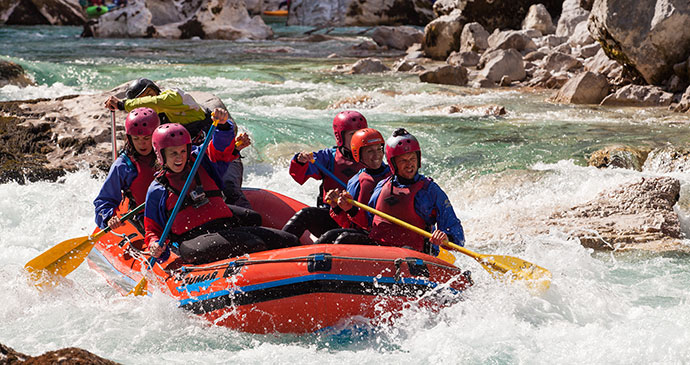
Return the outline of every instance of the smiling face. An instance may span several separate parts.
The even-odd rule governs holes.
[[[151,136],[138,136],[134,135],[130,138],[135,149],[140,155],[144,156],[149,155],[152,151],[152,147]]]
[[[188,156],[187,151],[187,145],[183,145],[179,146],[168,147],[163,150],[165,158],[165,166],[169,169],[174,173],[179,173],[183,171],[186,165],[187,160]]]
[[[375,145],[361,147],[359,152],[360,156],[360,162],[366,166],[366,167],[374,170],[380,168],[382,164],[384,155],[383,144]]]
[[[406,179],[412,179],[417,172],[419,164],[418,158],[416,152],[408,152],[393,158],[396,165],[398,175]]]

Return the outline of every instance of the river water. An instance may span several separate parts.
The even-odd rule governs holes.
[[[482,90],[420,83],[415,75],[345,75],[328,72],[335,64],[355,62],[347,58],[333,59],[326,56],[360,42],[363,28],[335,29],[338,39],[313,44],[288,39],[258,42],[184,41],[129,39],[80,39],[78,27],[1,27],[0,32],[0,57],[22,64],[39,86],[22,88],[0,87],[0,100],[30,99],[101,91],[142,76],[187,90],[209,91],[221,97],[240,126],[251,134],[254,144],[245,151],[245,186],[268,188],[312,204],[318,187],[313,181],[300,187],[287,175],[288,160],[295,151],[321,149],[334,143],[330,123],[339,108],[356,108],[385,136],[401,125],[421,139],[423,154],[423,173],[434,178],[448,194],[465,228],[468,248],[477,252],[516,256],[543,266],[553,273],[552,288],[542,296],[533,296],[520,287],[495,281],[471,259],[458,254],[458,265],[472,271],[476,284],[463,301],[437,313],[409,308],[394,326],[373,329],[360,327],[309,335],[251,335],[211,326],[181,310],[162,293],[143,298],[120,297],[98,274],[82,264],[57,290],[41,294],[27,284],[23,264],[60,241],[85,235],[94,228],[92,201],[105,177],[92,178],[87,170],[70,173],[59,181],[0,185],[0,324],[0,342],[30,355],[75,345],[120,363],[305,363],[420,363],[511,364],[596,363],[633,364],[690,362],[690,291],[690,255],[681,253],[597,252],[582,247],[564,231],[535,236],[515,232],[517,223],[539,214],[586,202],[604,190],[651,174],[625,170],[600,170],[586,166],[586,155],[611,143],[655,147],[689,145],[688,118],[662,109],[635,109],[561,105],[545,102],[549,92],[527,93],[508,89]],[[500,104],[509,112],[505,117],[486,117],[474,111],[446,114],[442,109],[453,104],[471,105]],[[682,183],[681,202],[676,208],[688,233],[688,173],[673,173]],[[279,36],[298,36],[309,29],[275,24]]]

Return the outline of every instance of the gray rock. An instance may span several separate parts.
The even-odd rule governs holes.
[[[365,1],[345,0],[291,0],[288,18],[288,25],[331,26],[362,26],[385,25],[398,25],[402,24],[423,26],[433,20],[434,16],[431,3],[426,1],[369,0]]]
[[[690,108],[690,86],[688,86],[681,98],[680,102],[678,104],[674,109],[674,111],[679,112],[687,112]]]
[[[393,49],[406,50],[414,44],[423,42],[424,38],[424,33],[418,29],[408,26],[400,26],[396,27],[384,26],[378,26],[372,34],[372,39],[380,46],[386,46]]]
[[[568,40],[568,37],[557,36],[552,34],[535,39],[534,41],[537,47],[547,47],[551,48],[556,47],[564,43]]]
[[[583,21],[586,21],[590,12],[582,8],[579,0],[565,0],[562,5],[562,12],[557,25],[556,34],[558,36],[570,37],[573,33],[577,25]]]
[[[556,28],[553,23],[552,18],[545,6],[542,4],[535,4],[530,6],[528,13],[522,23],[522,29],[532,29],[537,30],[544,35],[551,34],[555,33]]]
[[[461,35],[460,51],[463,52],[469,51],[474,52],[480,52],[485,50],[489,47],[488,40],[489,34],[479,23],[473,22],[464,25]]]
[[[462,30],[465,23],[464,18],[458,9],[450,14],[439,17],[427,25],[424,32],[425,36],[423,46],[425,54],[434,59],[440,60],[444,60],[449,56],[451,52],[459,50]]]
[[[670,105],[673,99],[673,94],[663,91],[661,88],[653,86],[631,85],[626,85],[614,93],[607,96],[601,103],[601,105],[610,106],[624,106],[645,107],[668,106]]]
[[[580,61],[571,55],[559,52],[553,52],[548,54],[544,60],[543,69],[550,71],[552,73],[565,72],[577,69],[582,67],[583,65]]]
[[[8,85],[14,85],[22,87],[35,84],[31,79],[27,77],[23,68],[19,65],[13,62],[8,61],[0,60],[0,87]]]
[[[586,45],[579,48],[575,53],[576,56],[585,59],[593,57],[601,50],[601,47],[599,43],[591,43],[593,44]]]
[[[529,61],[527,62],[535,61],[543,59],[546,55],[544,52],[538,51],[534,51],[525,55],[523,58],[524,61]]]
[[[520,81],[526,77],[526,74],[521,54],[513,49],[498,49],[493,51],[488,51],[481,56],[478,68],[483,69],[480,73],[483,77],[495,83],[499,82],[504,76],[509,76],[511,80]]]
[[[575,235],[583,246],[601,250],[641,249],[658,251],[678,249],[680,245],[681,232],[679,219],[673,208],[678,200],[680,191],[680,183],[677,179],[669,177],[651,177],[638,180],[621,186],[615,189],[600,193],[598,197],[591,201],[551,215],[546,225]]]
[[[524,51],[532,51],[537,49],[537,47],[533,40],[522,31],[504,31],[502,32],[496,31],[488,37],[489,50],[502,49],[514,49],[521,52]]]
[[[468,81],[468,75],[467,71],[464,67],[460,66],[444,65],[446,66],[441,66],[434,69],[425,71],[419,75],[421,81],[423,82],[441,84],[464,86]]]
[[[77,0],[53,0],[49,1],[41,0],[2,0],[0,3],[0,24],[13,25],[75,25],[82,26],[86,21],[86,16]]]
[[[404,59],[402,59],[398,61],[392,67],[393,71],[400,72],[408,72],[413,70],[417,64],[408,60]]]
[[[690,32],[684,31],[690,23],[690,3],[686,0],[602,0],[594,3],[589,21],[589,29],[594,39],[600,42],[608,56],[628,66],[631,72],[636,72],[650,85],[662,85],[673,73],[673,65],[686,59],[690,53]]]
[[[569,80],[557,93],[553,100],[559,103],[584,104],[599,104],[609,92],[609,85],[605,76],[590,72],[584,72]]]
[[[588,160],[588,165],[600,168],[620,168],[641,171],[650,151],[648,148],[636,148],[628,146],[618,145],[614,145],[612,146],[608,146],[592,153]]]
[[[479,63],[480,57],[477,53],[469,51],[471,52],[452,52],[446,60],[447,63],[451,65],[469,67],[474,67]]]
[[[391,71],[381,60],[374,58],[368,58],[359,60],[352,65],[348,73],[355,74],[382,73],[380,72]]]
[[[472,85],[473,88],[492,88],[497,86],[496,83],[490,80],[485,77],[480,77],[476,79],[475,80]]]
[[[601,48],[593,57],[586,60],[584,64],[585,70],[605,75],[608,79],[614,79],[622,74],[622,65],[615,61],[609,58]]]
[[[668,147],[653,149],[648,155],[642,167],[642,171],[660,174],[674,173],[676,172],[685,173],[690,171],[690,151],[686,148],[678,148],[671,146]]]
[[[583,46],[591,44],[595,42],[590,33],[588,29],[588,21],[583,21],[576,26],[573,33],[567,41],[573,46]]]
[[[541,2],[546,8],[550,14],[559,15],[561,12],[563,0],[544,0],[540,1],[534,0],[437,0],[434,4],[434,12],[439,16],[450,14],[452,11],[461,10],[468,22],[479,22],[486,30],[501,29],[520,29],[522,21],[527,15],[530,6]]]

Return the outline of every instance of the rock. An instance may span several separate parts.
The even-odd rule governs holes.
[[[611,191],[604,191],[594,200],[567,210],[553,214],[546,225],[575,235],[585,247],[606,250],[636,249],[659,250],[671,249],[680,247],[681,230],[678,216],[673,209],[679,197],[680,181],[670,177],[652,177],[625,184]]]
[[[0,3],[0,24],[13,25],[73,25],[82,26],[86,21],[86,16],[80,5],[78,0],[53,0],[49,1],[41,0],[2,0]]]
[[[405,50],[414,44],[423,42],[424,38],[424,33],[421,31],[415,28],[407,26],[391,27],[385,26],[380,26],[375,29],[372,35],[372,39],[380,46],[386,46],[393,49]]]
[[[423,47],[425,54],[433,59],[444,60],[449,56],[451,52],[459,50],[460,46],[461,34],[465,22],[461,12],[456,10],[450,14],[442,16],[432,21],[425,27]]]
[[[583,46],[591,44],[595,42],[588,30],[588,21],[583,21],[576,26],[572,34],[568,40],[569,44],[573,46]]]
[[[23,68],[19,65],[13,62],[8,61],[0,60],[0,87],[8,85],[14,85],[22,87],[35,84],[31,79],[27,77]]]
[[[685,92],[682,96],[680,101],[676,107],[675,106],[674,111],[679,112],[687,112],[690,108],[690,85],[685,91]]]
[[[169,8],[175,5],[176,12],[157,10],[166,7],[161,5],[160,0],[143,0],[130,2],[127,6],[117,10],[111,11],[99,17],[96,23],[89,26],[88,30],[95,37],[151,37],[175,39],[189,39],[197,37],[201,39],[219,39],[232,40],[245,39],[258,40],[267,39],[273,36],[273,31],[263,21],[259,16],[250,17],[245,6],[244,0],[202,0],[192,3],[185,2],[177,3],[167,3]]]
[[[449,65],[468,67],[474,67],[479,63],[480,57],[477,53],[469,51],[470,52],[455,52],[451,53],[446,61]]]
[[[116,365],[117,363],[103,358],[85,350],[73,347],[47,352],[39,356],[32,357],[18,352],[4,345],[0,344],[0,360],[4,364],[29,364],[33,365],[44,364],[78,364],[101,365]]]
[[[690,2],[683,0],[601,0],[594,3],[588,25],[593,38],[601,43],[602,47],[609,57],[626,66],[631,73],[641,76],[647,84],[660,85],[672,75],[673,65],[686,59],[690,53],[690,32],[683,31],[690,22]]]
[[[627,106],[646,107],[669,106],[673,100],[673,94],[664,91],[658,87],[652,86],[630,85],[626,85],[612,94],[607,96],[601,103],[601,105],[610,106]]]
[[[562,12],[557,25],[556,34],[558,36],[570,37],[573,33],[577,25],[583,21],[587,21],[590,12],[581,7],[579,0],[565,0],[562,5]]]
[[[532,51],[537,50],[537,47],[533,40],[522,31],[504,31],[502,32],[496,31],[488,37],[489,48],[488,51],[499,49],[514,49],[520,52],[525,51]]]
[[[456,10],[460,10],[468,23],[473,22],[478,22],[486,29],[490,30],[497,29],[520,29],[522,21],[527,16],[530,6],[540,3],[544,5],[547,10],[550,14],[561,14],[563,0],[452,0],[437,0],[434,4],[434,12],[439,16],[447,15]]]
[[[15,180],[19,182],[43,180],[54,180],[63,175],[65,171],[72,171],[86,163],[95,174],[100,171],[107,172],[111,163],[111,146],[110,112],[103,108],[103,104],[107,97],[114,95],[122,98],[128,84],[124,84],[112,90],[98,94],[65,96],[54,99],[44,99],[0,102],[0,134],[4,139],[0,146],[0,181]],[[219,98],[208,92],[187,92],[201,105],[207,108],[224,105]],[[118,146],[124,146],[124,123],[118,123],[117,132]],[[125,113],[118,110],[116,117],[118,121],[124,121]]]
[[[411,72],[409,71],[415,72],[419,71],[421,66],[421,70],[424,70],[424,67],[415,63],[405,59],[402,59],[398,61],[393,65],[393,70],[397,72]]]
[[[609,58],[604,51],[600,49],[592,58],[586,60],[584,64],[585,70],[605,75],[608,79],[614,79],[617,77],[622,75],[622,65],[615,61]]]
[[[520,81],[526,77],[522,56],[515,49],[496,49],[498,50],[488,51],[481,56],[478,68],[483,69],[480,73],[483,77],[494,83],[498,82],[505,76],[509,76],[511,80]]]
[[[402,0],[291,0],[287,25],[333,26],[361,26],[384,25],[411,25],[424,26],[434,19],[431,2],[425,1]]]
[[[461,66],[445,65],[424,72],[419,75],[421,81],[423,82],[441,84],[464,86],[468,81],[468,74],[465,68]]]
[[[472,87],[475,88],[492,88],[497,86],[496,83],[490,80],[483,76],[482,76],[474,80]]]
[[[609,92],[609,85],[605,76],[590,72],[584,72],[569,80],[557,93],[553,100],[558,103],[585,104],[599,104]]]
[[[466,105],[456,104],[448,107],[443,110],[449,114],[461,113],[476,116],[490,117],[489,116],[497,117],[505,115],[507,113],[505,107],[496,104],[478,105]]]
[[[380,49],[379,45],[375,42],[367,39],[351,47],[351,49],[358,50],[362,50],[375,51]]]
[[[552,34],[546,36],[540,37],[534,40],[537,47],[546,47],[551,48],[556,47],[562,44],[568,40],[568,37],[564,37],[558,36]]]
[[[684,173],[690,171],[690,150],[686,149],[687,148],[678,149],[674,147],[667,147],[663,148],[655,149],[648,154],[641,171],[662,174],[679,172]]]
[[[546,56],[544,60],[543,69],[551,72],[552,73],[565,72],[573,70],[579,68],[583,66],[581,62],[571,55],[559,52],[552,52]]]
[[[611,167],[629,169],[641,171],[644,164],[651,149],[645,148],[639,149],[627,146],[617,145],[612,146],[608,146],[600,150],[595,151],[590,157],[587,165],[599,168],[607,168]]]
[[[601,50],[601,47],[599,43],[591,43],[593,44],[586,45],[579,48],[574,56],[579,57],[585,59],[593,57]]]
[[[461,33],[461,37],[460,52],[480,52],[486,50],[489,46],[488,41],[489,33],[477,22],[465,24]]]
[[[522,23],[522,29],[532,29],[537,30],[544,35],[551,34],[555,33],[556,28],[553,24],[552,18],[545,6],[542,4],[535,4],[530,6],[528,13]]]
[[[543,59],[546,55],[544,52],[538,51],[534,51],[525,55],[523,58],[524,61],[529,61],[527,62],[535,61]]]
[[[367,58],[359,60],[352,65],[348,73],[353,74],[358,74],[379,73],[391,70],[380,60],[375,58]]]
[[[504,76],[503,76],[499,82],[499,85],[503,87],[506,87],[511,85],[512,81],[510,77],[506,75]]]

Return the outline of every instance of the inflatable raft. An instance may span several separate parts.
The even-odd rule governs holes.
[[[460,294],[472,284],[469,273],[432,256],[403,248],[367,245],[312,245],[307,237],[302,237],[303,246],[254,253],[201,265],[185,265],[173,253],[165,262],[156,263],[150,271],[144,269],[149,256],[140,250],[143,246],[143,237],[129,221],[125,226],[103,236],[88,258],[89,265],[104,276],[113,287],[125,295],[146,274],[149,292],[156,290],[162,291],[178,301],[180,307],[205,318],[215,324],[250,333],[306,333],[345,325],[354,318],[365,318],[375,325],[379,318],[392,318],[387,313],[397,313],[406,305],[414,304],[434,309],[460,299]],[[255,210],[260,211],[265,226],[280,228],[294,212],[306,206],[288,197],[267,190],[247,189],[245,193]]]

